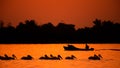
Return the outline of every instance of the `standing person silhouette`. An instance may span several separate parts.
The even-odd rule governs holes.
[[[85,49],[89,49],[89,45],[88,47],[87,42],[85,48]]]

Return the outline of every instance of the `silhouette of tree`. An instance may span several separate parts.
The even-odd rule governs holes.
[[[72,24],[68,24],[60,23],[56,26],[56,31],[57,29],[56,34],[57,32],[57,37],[59,40],[57,41],[66,42],[70,42],[71,40],[71,43],[74,39],[75,27],[76,26]]]
[[[101,20],[95,19],[97,20],[93,21],[94,25],[93,27],[101,27],[102,25]]]
[[[37,42],[38,38],[37,35],[38,37],[39,25],[38,27],[34,20],[29,20],[31,21],[27,20],[26,20],[24,25],[21,21],[19,24],[16,28],[18,37],[19,39],[18,40],[29,43],[30,42]]]
[[[119,43],[120,41],[120,25],[119,23],[115,23],[111,21],[102,21],[98,19],[96,19],[96,20],[92,22],[94,23],[93,27],[90,27],[80,28],[76,30],[75,29],[75,25],[71,24],[67,24],[63,23],[60,22],[57,26],[55,26],[50,22],[49,22],[46,24],[40,25],[42,26],[37,25],[35,21],[33,20],[26,20],[26,21],[22,23],[23,22],[18,23],[20,24],[16,26],[16,28],[11,25],[13,24],[9,23],[5,28],[3,20],[2,22],[1,20],[0,23],[0,43]]]
[[[4,26],[4,22],[2,21],[0,21],[0,28],[3,28]]]
[[[55,29],[54,25],[50,22],[46,24],[44,24],[42,25],[40,29],[41,29],[41,37],[44,42],[48,41],[47,42],[55,41],[55,36],[54,38],[55,34]]]

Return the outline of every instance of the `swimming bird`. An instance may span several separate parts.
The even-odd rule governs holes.
[[[64,59],[72,60],[76,58],[74,55],[72,55],[67,57]]]
[[[20,59],[24,60],[32,60],[34,58],[30,55],[25,56],[27,57],[24,56]]]
[[[6,53],[4,56],[0,56],[0,60],[13,60],[17,58],[13,53],[12,57],[9,57]]]
[[[94,56],[87,57],[89,58],[87,59],[94,60],[101,60],[99,59],[103,58],[100,54],[98,55],[94,54]]]
[[[40,57],[39,59],[48,59],[49,58],[45,53],[45,55]]]
[[[59,60],[63,58],[59,55],[57,57],[52,55],[52,53],[49,58],[46,54],[43,58],[43,56],[38,59],[50,60]]]

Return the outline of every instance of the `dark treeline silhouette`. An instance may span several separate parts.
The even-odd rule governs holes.
[[[23,23],[21,22],[15,27],[14,27],[10,24],[8,24],[5,28],[4,26],[4,22],[1,21],[0,24],[0,43],[120,43],[120,24],[118,23],[114,23],[110,21],[103,21],[96,19],[97,20],[93,21],[94,25],[91,27],[87,27],[83,28],[75,29],[75,25],[71,24],[60,23],[56,26],[55,26],[51,23],[50,22],[46,24],[41,25],[37,25],[35,21],[33,20],[27,20]]]

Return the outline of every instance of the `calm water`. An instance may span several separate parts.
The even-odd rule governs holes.
[[[73,52],[69,51],[64,51],[63,46],[67,46],[67,44],[0,44],[0,55],[2,55],[2,57],[5,53],[6,54],[10,56],[13,54],[15,54],[17,56],[17,60],[0,60],[0,68],[119,68],[120,64],[120,51],[117,49],[120,49],[120,44],[89,44],[89,46],[95,48],[95,51],[71,51]],[[59,54],[63,57],[63,60],[39,60],[38,58],[41,56],[45,55],[46,53],[49,57],[50,54],[55,55],[55,56]],[[88,57],[93,55],[96,54],[101,54],[103,57],[103,59],[99,61],[100,60],[88,60]],[[28,55],[29,54],[33,57],[35,58],[32,60],[20,60],[21,57],[24,56]],[[71,56],[69,55],[74,55],[78,58],[74,60],[65,60],[64,58],[67,56]],[[85,44],[73,44],[77,47],[84,48]]]

